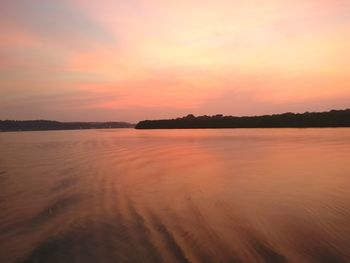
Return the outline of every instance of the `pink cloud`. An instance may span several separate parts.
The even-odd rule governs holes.
[[[342,0],[328,1],[274,1],[215,1],[144,1],[87,1],[5,0],[0,3],[0,109],[0,118],[44,117],[61,119],[78,118],[82,116],[106,119],[140,120],[146,117],[170,117],[191,112],[198,114],[256,114],[268,112],[309,109],[311,105],[318,109],[326,107],[344,107],[346,99],[350,99],[349,77],[350,7],[349,1]]]

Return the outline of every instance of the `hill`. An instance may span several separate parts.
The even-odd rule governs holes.
[[[173,119],[153,120],[145,120],[138,123],[135,127],[137,129],[175,129],[198,128],[282,128],[293,127],[297,128],[316,127],[350,127],[350,109],[343,110],[333,110],[325,112],[288,113],[258,116],[245,116],[241,117],[217,115],[211,116],[201,116],[195,117],[194,115],[190,114],[185,117]]]
[[[46,120],[30,120],[26,121],[8,120],[0,121],[0,131],[33,131],[56,130],[67,130],[90,129],[97,129],[120,128],[130,128],[135,126],[129,123],[123,122],[62,122]]]

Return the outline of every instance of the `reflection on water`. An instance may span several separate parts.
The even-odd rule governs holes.
[[[8,133],[0,133],[0,262],[162,262],[350,262],[350,129],[236,129],[214,130],[108,130]]]

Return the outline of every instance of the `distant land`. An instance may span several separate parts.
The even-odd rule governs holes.
[[[258,116],[245,116],[241,117],[231,116],[224,116],[220,114],[212,116],[201,116],[195,117],[194,115],[190,114],[185,117],[173,119],[153,120],[145,120],[138,123],[135,127],[137,129],[177,129],[200,128],[296,128],[319,127],[350,127],[350,109],[343,110],[333,110],[325,112],[288,113]]]
[[[0,131],[4,132],[13,131],[37,131],[60,130],[68,130],[91,129],[97,129],[120,128],[131,128],[136,125],[124,122],[62,122],[47,120],[26,120],[26,121],[8,120],[0,121]]]

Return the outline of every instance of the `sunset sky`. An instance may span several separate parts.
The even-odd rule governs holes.
[[[220,113],[227,115],[254,115],[286,112],[290,111],[297,112],[350,108],[350,0],[295,0],[291,1],[275,0],[200,0],[0,0],[0,119],[52,119],[66,121],[98,121],[117,120],[134,122],[145,119],[177,117],[192,113],[196,115],[211,115]]]

